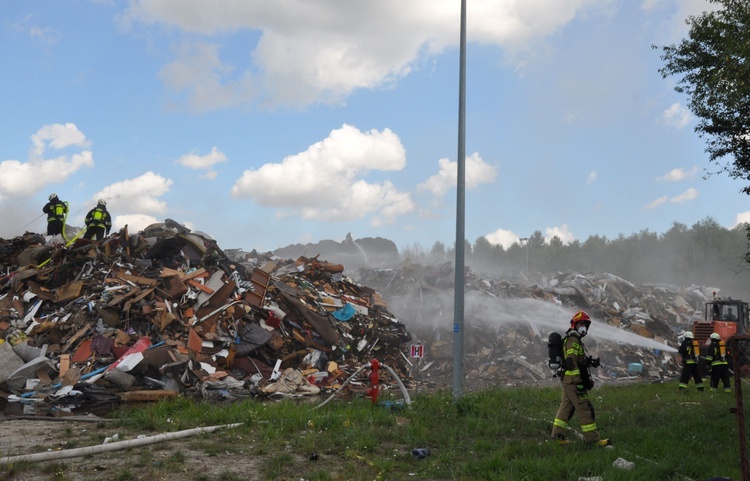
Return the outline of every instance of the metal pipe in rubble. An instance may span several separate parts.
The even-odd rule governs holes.
[[[236,428],[244,423],[235,423],[215,426],[195,428],[176,432],[164,433],[157,435],[117,442],[67,450],[55,451],[23,455],[9,456],[0,459],[0,464],[10,464],[18,462],[36,462],[72,458],[113,451],[128,449],[135,447],[157,443],[192,436],[196,434],[207,433],[211,432],[224,428]]]
[[[359,368],[348,378],[347,378],[343,384],[323,402],[313,409],[317,409],[325,405],[338,395],[345,386],[358,374],[363,370],[368,367],[368,365],[364,365]],[[402,392],[406,404],[411,406],[411,402],[409,394],[403,383],[392,368],[381,363],[380,367],[383,367],[393,376]]]
[[[333,399],[356,375],[367,367],[367,365],[363,365],[356,370],[349,378],[347,378],[345,382],[341,384],[342,385],[323,402],[313,409],[317,409],[323,406]]]

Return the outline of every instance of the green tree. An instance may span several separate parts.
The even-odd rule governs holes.
[[[675,75],[681,77],[674,90],[689,96],[689,109],[700,120],[694,130],[707,142],[706,152],[710,155],[710,161],[733,178],[750,180],[750,0],[708,0],[724,8],[688,18],[686,23],[690,26],[689,37],[676,44],[663,47],[661,58],[665,65],[659,70],[664,78]],[[750,195],[750,185],[746,185],[741,192]]]
[[[436,241],[433,246],[430,252],[430,257],[432,261],[437,262],[443,261],[447,258],[445,244],[439,241]]]

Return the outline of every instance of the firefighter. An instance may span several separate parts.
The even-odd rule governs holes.
[[[56,193],[51,193],[48,199],[50,201],[43,207],[43,211],[47,216],[47,235],[52,236],[62,234],[64,225],[68,210],[67,204],[59,199]]]
[[[704,387],[703,382],[698,369],[698,361],[700,354],[700,350],[698,341],[694,339],[693,333],[689,331],[685,333],[684,338],[677,352],[682,356],[682,362],[683,366],[678,387],[681,390],[686,390],[692,376],[698,391],[703,391]]]
[[[594,408],[588,397],[588,391],[593,388],[594,384],[587,367],[599,367],[599,359],[594,360],[586,356],[582,339],[587,333],[591,323],[589,315],[584,311],[580,311],[574,314],[570,322],[570,327],[563,338],[564,372],[561,377],[562,393],[562,399],[554,419],[551,436],[561,444],[566,444],[570,442],[566,437],[565,432],[574,413],[577,413],[584,439],[587,444],[594,444],[600,446],[606,446],[611,444],[610,439],[601,439],[596,425]]]
[[[103,199],[99,199],[96,207],[90,210],[85,219],[86,231],[83,238],[92,239],[96,235],[96,240],[100,240],[109,235],[112,224],[111,216],[106,207],[106,201]]]
[[[719,381],[722,381],[724,388],[724,392],[731,393],[729,369],[727,358],[726,345],[717,332],[710,335],[710,344],[708,348],[708,354],[706,358],[710,375],[710,391],[713,392],[718,388]]]

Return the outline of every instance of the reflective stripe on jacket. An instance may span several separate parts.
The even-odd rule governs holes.
[[[581,370],[585,357],[585,352],[584,347],[577,332],[573,331],[569,331],[563,342],[565,369],[563,376],[563,381],[567,378],[573,380],[576,385],[582,383]]]

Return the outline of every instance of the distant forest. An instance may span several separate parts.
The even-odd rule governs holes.
[[[514,244],[507,249],[490,243],[482,236],[472,244],[467,241],[465,245],[466,265],[476,273],[499,274],[510,271],[526,271],[553,274],[557,272],[608,272],[636,284],[664,283],[686,286],[693,285],[721,288],[720,295],[750,300],[750,267],[744,259],[749,249],[747,224],[730,229],[723,228],[715,219],[708,217],[690,227],[675,221],[667,232],[660,234],[646,230],[627,236],[622,234],[613,240],[603,236],[591,236],[583,242],[577,240],[565,245],[557,236],[546,242],[541,232],[537,231],[526,241]],[[453,246],[447,248],[442,242],[437,242],[427,251],[417,244],[402,249],[401,257],[417,263],[428,264],[454,261],[455,253]]]

